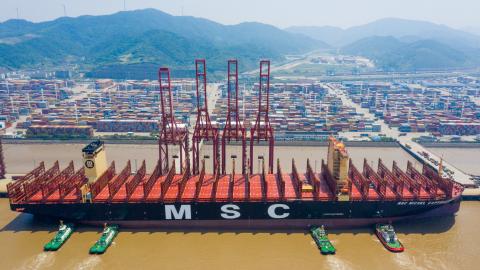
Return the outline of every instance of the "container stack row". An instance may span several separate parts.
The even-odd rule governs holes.
[[[451,77],[453,78],[410,81],[396,81],[392,83],[378,82],[345,82],[341,85],[355,103],[360,104],[362,108],[366,108],[376,116],[384,119],[389,126],[396,127],[402,132],[430,132],[435,135],[473,135],[480,134],[478,126],[480,122],[480,84],[475,80],[466,80],[462,77]]]

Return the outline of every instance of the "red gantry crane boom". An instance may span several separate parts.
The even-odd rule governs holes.
[[[258,141],[263,140],[268,141],[269,145],[268,173],[273,174],[274,154],[274,136],[273,129],[269,120],[269,97],[270,75],[270,60],[260,60],[260,71],[258,93],[258,102],[259,106],[255,123],[251,129],[250,136],[250,160],[249,165],[250,169],[250,173],[253,174],[253,154],[254,145],[255,141],[260,142]]]
[[[227,89],[227,113],[226,122],[223,130],[222,143],[222,174],[226,174],[226,144],[232,140],[241,141],[242,143],[242,174],[246,174],[246,132],[243,124],[240,120],[238,105],[238,64],[237,60],[228,60]]]
[[[206,64],[204,59],[195,59],[196,73],[197,109],[197,118],[192,140],[193,164],[193,174],[199,174],[200,162],[200,144],[203,139],[207,141],[211,140],[213,144],[213,173],[218,175],[219,171],[218,139],[218,130],[212,126],[208,110],[207,88],[206,75]]]
[[[4,179],[5,178],[6,170],[4,160],[3,149],[2,144],[2,140],[0,137],[0,179]]]
[[[171,88],[170,73],[169,69],[163,67],[158,70],[160,97],[160,111],[161,117],[160,121],[159,144],[159,165],[162,175],[167,173],[169,169],[169,145],[179,145],[180,169],[183,173],[184,168],[183,163],[183,155],[185,155],[185,169],[188,173],[190,166],[188,148],[188,134],[186,125],[180,125],[176,122],[174,114],[173,99]]]

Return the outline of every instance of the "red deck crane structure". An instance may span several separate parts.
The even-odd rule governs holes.
[[[258,110],[255,123],[251,129],[250,136],[250,158],[249,160],[250,174],[253,174],[253,155],[254,143],[263,140],[268,141],[269,145],[268,174],[273,174],[274,154],[274,136],[273,129],[269,120],[269,98],[270,76],[270,60],[260,60],[260,69],[258,93]]]
[[[161,67],[158,72],[160,95],[160,109],[161,119],[159,137],[159,161],[160,175],[166,174],[169,170],[169,145],[179,145],[180,168],[181,172],[189,172],[190,165],[188,147],[188,133],[186,125],[179,125],[176,120],[174,115],[173,98],[171,88],[170,73],[169,68]],[[183,156],[185,153],[185,168],[183,165]]]
[[[219,174],[219,170],[218,135],[218,130],[212,126],[208,110],[206,71],[206,64],[205,59],[195,59],[196,75],[196,83],[197,105],[197,117],[194,131],[192,139],[193,165],[193,174],[199,174],[200,168],[200,144],[202,140],[209,141],[211,140],[213,144],[213,174]]]
[[[2,144],[2,140],[0,137],[0,179],[4,179],[5,178],[6,170],[4,160],[3,149]]]
[[[242,143],[242,174],[246,174],[246,131],[243,124],[240,120],[238,105],[238,64],[237,60],[228,60],[227,87],[227,113],[226,122],[223,130],[222,139],[222,174],[226,174],[226,144],[232,140],[241,141]]]

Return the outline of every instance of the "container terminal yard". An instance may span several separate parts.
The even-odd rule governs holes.
[[[354,102],[361,104],[362,108],[366,108],[377,117],[383,118],[389,126],[398,128],[400,132],[429,132],[435,136],[449,135],[470,136],[480,135],[480,108],[477,101],[480,96],[480,86],[476,80],[462,77],[447,80],[421,81],[391,83],[379,82],[358,82],[344,83],[342,86]]]
[[[10,128],[13,124],[16,128],[7,130],[7,134],[15,136],[14,131],[18,130],[25,135],[30,129],[32,138],[41,134],[53,134],[59,126],[71,126],[63,129],[69,135],[87,136],[93,132],[111,132],[115,133],[134,132],[150,133],[158,131],[158,82],[150,81],[129,81],[119,82],[103,79],[88,83],[79,84],[72,80],[19,80],[7,79],[0,82],[0,122]],[[480,112],[480,87],[477,79],[466,76],[458,76],[444,79],[380,81],[329,83],[335,88],[339,88],[348,94],[348,98],[356,103],[401,132],[424,134],[423,139],[432,141],[448,139],[454,141],[462,140],[471,141],[479,140]],[[328,135],[340,132],[381,132],[380,125],[351,106],[347,105],[321,82],[303,83],[272,83],[271,88],[272,95],[270,119],[273,127],[279,131],[275,134],[280,139],[317,139],[326,140]],[[195,120],[195,82],[190,79],[172,80],[173,97],[178,106],[176,110],[177,117],[188,124]],[[240,114],[247,120],[255,113],[256,91],[257,84],[240,84],[239,101]],[[226,108],[227,97],[226,84],[222,81],[214,91],[219,96],[211,116],[214,123],[222,124],[226,117],[220,112]],[[251,123],[246,122],[244,126],[249,127]]]
[[[59,126],[71,126],[71,133],[81,135],[91,131],[102,132],[154,132],[158,130],[158,90],[158,83],[146,82],[127,81],[113,85],[101,84],[107,88],[99,89],[82,89],[83,97],[79,98],[74,101],[70,99],[62,99],[57,102],[49,95],[44,95],[44,102],[41,98],[33,97],[30,102],[16,101],[5,103],[3,117],[7,121],[7,125],[18,119],[18,114],[13,112],[21,111],[26,117],[17,123],[17,129],[28,131],[28,135],[51,133]],[[379,126],[372,126],[371,122],[363,120],[362,115],[358,115],[353,108],[344,106],[339,99],[331,95],[319,84],[274,84],[271,88],[273,94],[271,104],[271,119],[273,127],[279,130],[277,137],[299,137],[307,135],[324,139],[330,134],[340,131],[363,131],[376,130]],[[195,109],[196,103],[192,81],[172,81],[172,86],[174,101],[179,105],[176,113],[179,119],[187,123],[195,118]],[[255,112],[256,94],[255,86],[239,93],[239,100],[240,114],[248,118],[252,117]],[[220,96],[212,114],[212,121],[223,124],[225,117],[220,112],[226,108],[226,88],[224,84],[218,90]],[[81,125],[82,129],[72,127]],[[245,123],[246,127],[250,127],[250,123]],[[53,129],[50,133],[47,129]],[[43,128],[38,126],[49,126]],[[303,98],[293,98],[299,96]]]
[[[153,172],[146,173],[145,163],[133,174],[130,162],[117,174],[114,161],[108,166],[103,142],[95,141],[83,148],[84,166],[76,171],[72,163],[61,170],[57,161],[51,168],[45,168],[44,162],[20,179],[7,185],[8,193],[12,210],[79,222],[94,223],[113,222],[127,226],[144,224],[184,228],[222,227],[229,228],[306,228],[316,223],[341,227],[357,226],[420,217],[449,215],[458,211],[463,186],[451,179],[444,177],[441,163],[438,171],[425,164],[420,172],[408,162],[406,171],[402,171],[394,162],[391,170],[380,161],[375,171],[365,159],[362,172],[353,165],[343,143],[332,137],[329,138],[327,162],[322,162],[320,174],[315,173],[308,161],[304,174],[297,168],[293,159],[290,173],[284,173],[279,165],[274,173],[275,136],[269,117],[270,105],[270,63],[267,59],[260,62],[256,117],[248,132],[240,115],[238,103],[238,68],[236,60],[228,60],[227,99],[226,122],[221,129],[211,122],[207,90],[206,60],[195,60],[197,115],[192,136],[184,122],[176,121],[169,68],[159,68],[160,126],[158,145],[159,151],[158,162]],[[242,145],[241,158],[241,172],[226,172],[225,167],[227,160],[225,153],[229,141],[233,140],[240,141]],[[254,148],[260,141],[266,141],[269,149],[268,156],[257,156],[262,162],[261,173],[253,174]],[[205,156],[201,157],[199,151],[204,140],[213,143],[212,158]],[[206,159],[210,159],[213,165],[211,173],[205,170]],[[158,212],[159,207],[165,209],[164,213]]]
[[[145,166],[141,161],[137,169],[134,162],[124,162],[106,163],[100,158],[104,153],[115,159],[117,155],[110,154],[113,147],[108,144],[94,143],[85,147],[83,152],[79,149],[77,155],[84,158],[80,166],[63,165],[47,162],[33,166],[40,175],[22,183],[26,197],[19,193],[18,201],[28,206],[16,213],[5,211],[6,216],[17,215],[10,224],[5,225],[3,235],[15,230],[8,239],[19,242],[23,251],[29,248],[36,254],[52,235],[53,223],[43,227],[32,221],[20,228],[12,227],[31,216],[23,213],[42,211],[42,215],[52,210],[41,207],[57,204],[63,205],[54,213],[75,212],[77,216],[82,216],[81,221],[75,222],[75,231],[58,253],[42,252],[34,258],[35,265],[39,264],[39,258],[55,259],[57,264],[61,264],[60,256],[69,256],[73,248],[88,258],[88,262],[96,260],[95,256],[87,256],[87,245],[92,245],[97,237],[94,229],[101,226],[82,226],[80,222],[96,225],[107,221],[109,225],[120,224],[120,233],[106,256],[100,258],[104,261],[126,250],[129,255],[130,243],[138,246],[138,250],[143,251],[147,248],[153,250],[157,247],[168,249],[172,242],[181,243],[176,249],[185,250],[185,246],[193,245],[197,241],[205,245],[214,242],[213,249],[220,244],[223,248],[242,250],[247,247],[261,253],[263,249],[271,248],[272,241],[279,241],[275,252],[296,245],[293,249],[313,259],[320,249],[318,239],[312,234],[313,240],[308,246],[309,236],[302,233],[285,234],[272,232],[271,224],[276,224],[280,227],[304,231],[309,224],[325,223],[329,232],[328,236],[337,250],[335,258],[352,257],[352,245],[358,246],[360,241],[367,248],[375,250],[377,256],[384,256],[380,249],[382,245],[368,233],[369,229],[357,229],[335,230],[336,227],[357,225],[361,224],[354,218],[365,215],[364,210],[369,209],[367,215],[376,216],[367,220],[365,224],[373,222],[393,221],[400,239],[406,248],[406,252],[400,256],[418,256],[413,254],[428,254],[429,258],[437,251],[432,248],[432,242],[443,247],[440,242],[456,243],[461,241],[450,236],[458,233],[458,227],[473,224],[471,219],[465,220],[465,214],[475,216],[473,212],[469,212],[473,202],[463,202],[460,210],[454,217],[449,214],[456,211],[456,207],[434,212],[425,212],[433,215],[431,223],[400,222],[393,216],[385,217],[398,211],[413,211],[413,204],[417,204],[414,211],[423,212],[421,204],[432,208],[449,200],[457,201],[463,188],[447,179],[453,179],[457,182],[462,182],[458,173],[449,174],[451,164],[432,154],[425,157],[426,149],[412,140],[413,136],[424,133],[406,132],[405,136],[395,127],[391,127],[381,118],[377,117],[367,108],[362,108],[361,104],[353,102],[347,95],[346,90],[333,83],[318,83],[325,92],[325,96],[335,97],[344,107],[350,108],[366,122],[380,126],[381,132],[373,132],[368,128],[358,132],[339,131],[338,136],[345,138],[353,134],[352,141],[362,134],[383,134],[389,137],[396,138],[406,152],[413,156],[417,155],[426,163],[419,166],[414,161],[394,164],[390,161],[383,161],[384,154],[373,155],[373,160],[382,155],[377,167],[372,165],[372,156],[362,163],[351,166],[349,161],[351,148],[334,139],[328,140],[328,153],[318,155],[326,159],[319,170],[313,168],[313,159],[306,165],[299,166],[302,156],[297,155],[293,163],[276,167],[271,175],[268,171],[269,155],[262,157],[254,156],[255,164],[259,162],[259,169],[254,173],[248,172],[250,137],[246,128],[247,168],[244,174],[239,170],[233,171],[227,166],[226,172],[222,173],[222,164],[234,162],[241,163],[242,155],[234,158],[227,153],[227,161],[222,161],[221,135],[225,132],[225,123],[230,121],[231,141],[240,140],[236,145],[225,144],[227,151],[232,147],[241,148],[243,141],[242,131],[235,133],[236,120],[226,121],[230,114],[230,119],[238,119],[227,108],[234,110],[234,106],[228,106],[229,101],[223,102],[221,93],[215,106],[208,106],[213,128],[218,128],[219,138],[218,156],[220,160],[216,170],[221,172],[216,174],[204,164],[213,163],[211,152],[209,157],[201,153],[199,157],[199,174],[194,174],[191,167],[190,177],[186,178],[184,169],[187,163],[181,167],[177,165],[182,158],[178,157],[179,152],[174,151],[180,146],[165,148],[170,151],[166,156],[170,156],[168,173],[154,180],[150,180],[157,169],[153,166]],[[87,190],[74,188],[69,194],[65,195],[70,188],[65,183],[79,178],[83,169],[85,177],[79,182],[88,183],[89,179],[85,163],[91,159],[87,156],[94,148],[97,155],[94,159],[94,164],[108,169],[109,176],[97,179],[89,188],[97,190],[84,197],[82,192]],[[196,228],[210,226],[203,220],[222,219],[225,230],[243,231],[239,233],[204,233],[190,232]],[[242,106],[238,106],[239,123],[254,126],[256,114],[246,119],[242,111]],[[175,230],[182,231],[164,233],[151,229],[153,225],[161,225],[165,221]],[[343,195],[337,193],[342,188],[334,186],[346,171],[348,185]],[[173,99],[173,109],[180,129],[184,127],[184,120],[179,115],[176,100]],[[99,209],[108,205],[121,208],[107,210],[103,209],[97,214],[81,208],[90,206]],[[325,220],[324,215],[342,214],[355,220],[354,224],[345,223],[338,215]],[[264,234],[260,232],[250,233],[237,229],[249,226],[270,232]],[[142,211],[135,207],[147,207],[147,203],[160,210],[158,215],[152,215],[152,210],[146,208]],[[196,125],[198,108],[193,106],[194,114],[190,116],[191,127]],[[72,224],[67,222],[76,218],[66,219],[64,215],[54,215],[54,223],[63,218],[67,227]],[[148,181],[155,181],[146,198],[144,190]],[[149,230],[130,228],[132,219],[136,227],[140,224],[148,226]],[[237,212],[241,216],[233,221],[224,221],[222,215],[235,217]],[[289,158],[281,155],[277,151],[279,147],[275,144],[275,158]],[[257,244],[260,238],[269,243],[259,248]],[[141,217],[129,214],[129,207],[134,212],[144,213]],[[350,204],[347,211],[340,206],[344,201]],[[318,214],[323,215],[319,222],[311,218]],[[16,145],[7,144],[8,155]],[[10,203],[8,199],[2,199],[6,210]],[[274,139],[280,131],[278,127],[274,127]],[[66,209],[75,205],[80,208],[72,211]],[[196,185],[202,175],[204,180],[202,185]],[[222,104],[227,104],[224,110],[216,110]],[[403,158],[393,154],[393,160],[400,160]],[[132,192],[132,185],[142,178]],[[274,101],[276,94],[270,93],[270,99]],[[106,220],[99,220],[97,215],[104,216]],[[329,208],[329,203],[335,203],[335,208]],[[284,214],[288,214],[287,218],[276,218]],[[331,263],[333,256],[324,259]],[[167,180],[174,170],[173,179]],[[303,211],[302,206],[308,207],[309,211]],[[204,213],[217,213],[213,217]],[[362,213],[358,212],[356,206],[361,207]],[[234,97],[236,92],[230,92],[230,97]],[[261,220],[268,219],[268,226]],[[194,142],[190,140],[187,144],[191,146]],[[383,204],[384,208],[378,208],[378,204]],[[259,97],[252,97],[257,103]],[[104,186],[99,192],[97,186]],[[372,212],[371,205],[377,205]],[[64,147],[63,143],[54,148]],[[139,218],[143,219],[141,223],[136,222]],[[445,154],[444,158],[450,160],[449,156]],[[467,188],[462,195],[472,189]],[[171,221],[175,221],[178,225],[172,225]],[[306,214],[313,211],[312,217]],[[27,244],[21,241],[28,238]],[[271,89],[279,86],[272,84]],[[234,100],[230,100],[230,104],[235,104]],[[204,207],[208,203],[212,208]],[[275,111],[271,107],[270,114]],[[190,152],[189,159],[194,154]],[[168,217],[174,220],[164,220]],[[301,219],[303,215],[307,221]],[[436,172],[443,171],[442,175]],[[404,215],[400,213],[401,220]]]
[[[409,154],[437,169],[442,159],[415,142],[426,141],[474,141],[479,139],[476,129],[479,123],[479,87],[478,78],[459,75],[445,78],[399,80],[391,82],[379,81],[332,83],[271,83],[271,90],[269,119],[277,141],[321,140],[325,141],[329,135],[338,135],[347,140],[398,141]],[[44,80],[8,79],[0,82],[1,116],[0,123],[8,128],[6,137],[50,138],[88,138],[104,134],[144,134],[148,138],[158,132],[158,109],[159,105],[158,82],[131,80],[120,82],[107,79],[101,79],[88,83],[71,80]],[[190,79],[171,79],[173,101],[178,105],[174,108],[176,117],[189,126],[192,133],[196,116],[195,80]],[[225,125],[228,96],[227,83],[209,84],[210,105],[212,125],[222,129]],[[251,84],[239,83],[238,103],[239,113],[242,119],[254,119],[256,110],[258,83]],[[467,175],[450,164],[443,159],[444,173],[459,178],[462,184],[471,185],[475,176]],[[253,121],[246,121],[242,123],[247,129],[251,128]],[[411,151],[412,146],[419,149]],[[418,99],[422,102],[411,102]],[[401,97],[407,95],[408,99]]]
[[[227,64],[227,83],[211,85],[207,84],[206,60],[195,60],[195,81],[173,81],[168,68],[159,68],[158,85],[149,90],[134,90],[123,84],[102,80],[90,90],[86,85],[73,87],[70,100],[50,97],[55,106],[48,105],[49,110],[33,109],[29,116],[48,114],[63,102],[69,102],[74,123],[45,126],[40,123],[29,126],[28,136],[50,132],[70,133],[74,129],[87,129],[89,134],[83,138],[92,138],[94,132],[136,132],[129,123],[137,122],[143,128],[148,124],[138,120],[150,121],[149,132],[158,131],[158,161],[153,168],[148,168],[144,159],[137,168],[130,160],[125,164],[107,161],[110,147],[100,140],[91,140],[78,154],[83,166],[74,166],[73,161],[62,167],[58,161],[50,165],[40,161],[29,173],[17,177],[6,185],[11,210],[61,222],[54,238],[44,246],[45,254],[71,246],[78,243],[76,228],[81,224],[104,228],[100,238],[89,250],[89,254],[103,254],[111,246],[118,251],[121,241],[113,242],[117,235],[147,228],[188,233],[215,231],[240,231],[269,232],[269,237],[275,237],[274,231],[304,232],[309,230],[319,253],[335,255],[338,233],[332,234],[335,240],[330,242],[324,228],[335,230],[367,227],[376,224],[376,235],[387,251],[404,252],[391,223],[399,225],[414,221],[452,219],[459,210],[465,188],[476,186],[470,177],[443,160],[434,163],[436,157],[414,141],[411,132],[405,135],[349,96],[349,92],[336,83],[303,84],[287,83],[270,83],[270,60],[260,61],[259,81],[247,91],[239,83],[237,60],[229,60]],[[350,133],[374,133],[394,139],[408,153],[420,162],[420,166],[408,161],[405,166],[378,159],[377,167],[364,157],[362,166],[354,165],[345,143],[331,135],[348,139]],[[281,166],[275,150],[277,140],[307,140],[312,138],[326,139],[328,150],[318,169],[308,158],[305,166],[299,167],[293,157],[290,166]],[[0,179],[6,175],[0,140]],[[255,149],[261,146],[268,149],[268,154],[256,155]],[[93,105],[96,112],[113,111],[108,116],[91,113]],[[188,98],[186,110],[178,109],[183,100]],[[406,242],[405,248],[415,250],[415,244]],[[240,150],[238,156],[230,153],[232,147]],[[396,244],[391,242],[387,233],[396,240]],[[345,246],[337,252],[349,252]],[[118,102],[129,106],[114,106]],[[209,144],[205,153],[203,143]],[[130,104],[133,95],[138,99]],[[23,122],[31,121],[24,115]],[[260,167],[254,170],[257,160]],[[7,125],[11,129],[17,123]],[[304,119],[319,119],[311,122]],[[85,114],[92,118],[81,118]],[[66,243],[71,234],[73,239]],[[94,89],[107,87],[100,91]]]
[[[238,2],[208,1],[196,6],[188,1],[111,1],[94,5],[79,1],[22,1],[2,4],[0,27],[0,117],[0,229],[2,269],[225,269],[330,269],[335,270],[384,269],[478,269],[480,206],[480,31],[474,12],[474,4],[453,2],[419,6],[417,1],[382,1],[351,1],[354,7],[316,1]]]
[[[273,128],[276,130],[275,136],[280,139],[284,138],[297,139],[302,139],[315,138],[324,140],[331,134],[336,134],[342,131],[380,131],[380,126],[373,124],[373,121],[365,120],[363,116],[356,112],[354,108],[344,105],[339,97],[331,94],[323,84],[277,83],[279,84],[272,84],[270,88],[271,94],[271,112],[269,116]],[[258,103],[256,92],[256,87],[251,91],[246,91],[239,99],[240,113],[244,119],[251,119],[255,114],[255,107],[251,105]],[[222,124],[225,120],[225,116],[221,113],[227,108],[227,98],[220,98],[217,103],[211,118]],[[222,97],[226,96],[226,91],[222,91]],[[246,122],[247,128],[251,123]]]
[[[478,199],[478,183],[475,176],[464,172],[460,170],[455,166],[444,160],[442,156],[437,156],[415,140],[416,133],[405,133],[401,132],[396,128],[391,127],[382,119],[380,119],[375,122],[381,125],[382,131],[386,135],[396,139],[397,144],[413,157],[423,163],[435,169],[443,175],[444,174],[451,178],[455,178],[455,180],[466,187],[473,188],[468,190],[468,198]],[[361,108],[360,104],[355,103],[350,99],[348,99],[346,93],[331,85],[328,87],[343,99],[344,103],[356,107],[357,111],[364,113],[365,116],[371,119],[375,119],[375,115],[365,108]]]

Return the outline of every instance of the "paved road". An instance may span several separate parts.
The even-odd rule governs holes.
[[[400,136],[398,129],[389,127],[387,123],[381,119],[374,122],[381,125],[381,133],[385,134],[387,137],[391,137],[397,139],[400,145],[407,148],[410,147],[410,149],[413,153],[408,154],[414,155],[433,167],[437,169],[440,162],[441,158],[421,145],[413,141],[414,138],[425,134],[423,133],[409,133],[405,136]],[[328,89],[329,93],[336,95],[341,98],[342,101],[345,105],[354,107],[356,111],[364,114],[367,119],[375,119],[375,116],[365,108],[361,108],[359,104],[354,103],[351,99],[347,97],[346,93],[340,89],[336,88],[333,84],[325,84],[324,86]],[[475,184],[470,175],[465,173],[451,164],[444,160],[443,162],[444,172],[444,176],[447,176],[446,169],[447,169],[453,172],[451,175],[456,182],[465,185],[473,185]],[[428,159],[424,156],[428,154]]]

